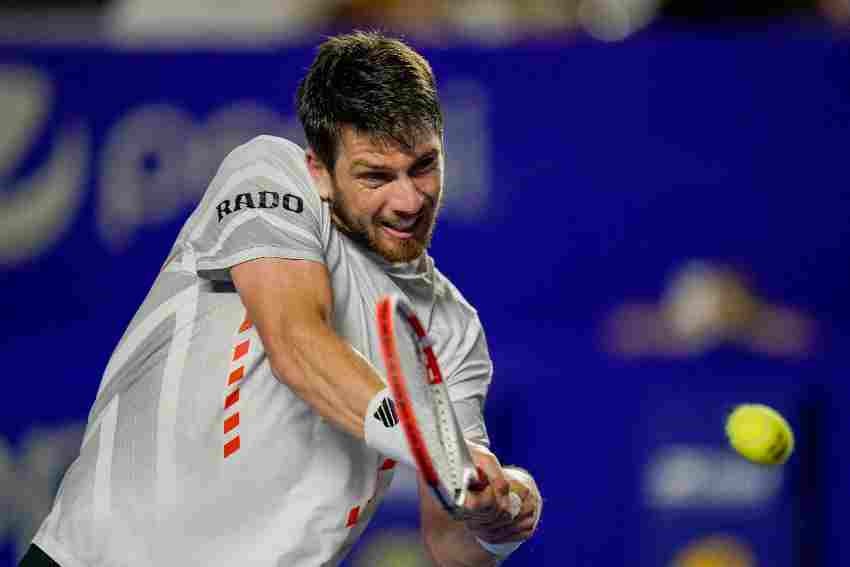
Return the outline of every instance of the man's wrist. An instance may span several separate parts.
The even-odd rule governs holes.
[[[415,463],[403,432],[393,400],[388,388],[382,388],[369,402],[364,419],[364,434],[366,445],[386,456],[415,468]]]
[[[525,541],[520,541],[500,543],[492,543],[484,541],[476,536],[475,539],[480,546],[493,555],[501,559],[505,558],[518,549]]]

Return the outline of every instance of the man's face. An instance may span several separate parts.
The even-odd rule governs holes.
[[[345,126],[341,133],[336,164],[332,176],[311,150],[307,155],[308,168],[318,185],[323,198],[332,202],[333,220],[338,228],[354,239],[365,244],[390,262],[408,262],[420,256],[430,243],[441,198],[443,175],[443,160],[441,140],[436,133],[422,137],[411,151],[389,143],[382,143]]]

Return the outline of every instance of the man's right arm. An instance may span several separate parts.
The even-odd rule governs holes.
[[[384,385],[374,368],[334,331],[332,324],[333,301],[329,275],[326,266],[314,261],[273,258],[260,258],[232,266],[230,274],[250,318],[257,329],[273,371],[278,380],[289,387],[319,414],[336,426],[360,439],[365,439],[364,420],[369,403]]]

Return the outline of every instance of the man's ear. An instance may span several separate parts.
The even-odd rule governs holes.
[[[331,173],[323,162],[311,148],[308,148],[305,153],[305,159],[308,170],[319,192],[321,200],[329,202],[333,200],[333,185],[331,177]]]

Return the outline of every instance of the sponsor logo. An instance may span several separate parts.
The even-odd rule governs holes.
[[[14,265],[30,259],[46,251],[59,240],[69,227],[81,203],[91,150],[88,129],[80,123],[66,125],[47,146],[46,157],[42,158],[36,151],[43,143],[42,138],[46,132],[54,97],[53,86],[49,78],[39,71],[27,66],[0,65],[0,121],[4,125],[0,132],[0,235],[0,264]],[[37,162],[34,167],[22,167],[29,161]]]
[[[724,449],[691,445],[671,445],[660,450],[651,457],[644,472],[644,493],[647,506],[656,509],[680,510],[687,509],[762,509],[776,502],[779,497],[784,481],[783,468],[771,468],[755,465]]]
[[[627,358],[650,357],[681,358],[700,355],[723,345],[728,345],[776,358],[807,358],[816,351],[817,326],[815,320],[801,309],[787,305],[776,304],[760,294],[743,273],[721,263],[695,259],[680,266],[668,281],[662,297],[655,301],[629,301],[614,309],[604,324],[604,348],[613,354]]]
[[[378,420],[382,422],[385,427],[390,428],[395,426],[399,421],[396,411],[394,401],[390,398],[386,397],[381,403],[373,415]]]
[[[169,103],[146,104],[129,109],[108,131],[100,157],[96,182],[98,186],[97,222],[99,232],[105,243],[115,252],[122,252],[132,243],[137,232],[145,227],[173,220],[198,202],[228,152],[260,134],[273,133],[303,146],[306,142],[296,117],[284,114],[258,100],[242,99],[217,109],[205,117],[195,115],[177,105]],[[445,220],[476,223],[486,214],[490,198],[489,93],[476,81],[454,80],[446,83],[441,92],[446,120],[447,157],[446,176],[451,189],[444,193],[443,212]],[[228,214],[227,204],[221,204],[219,222]],[[284,202],[281,194],[280,207],[296,206],[292,200]],[[262,208],[255,193],[251,198],[255,208]],[[235,200],[230,203],[229,212],[237,210]],[[251,208],[246,197],[240,208]]]
[[[56,95],[53,80],[43,71],[28,65],[0,65],[0,212],[0,264],[12,265],[27,261],[50,249],[66,232],[79,212],[88,182],[96,189],[96,224],[102,240],[113,252],[125,251],[141,228],[170,221],[197,203],[228,151],[260,134],[271,132],[303,145],[305,141],[295,115],[283,115],[263,102],[249,99],[236,100],[202,118],[173,103],[150,103],[128,108],[117,121],[109,126],[96,151],[87,121],[81,119],[54,127],[51,112]],[[486,212],[490,188],[489,168],[490,160],[488,110],[489,94],[475,81],[456,80],[447,82],[443,90],[444,110],[448,118],[446,136],[451,151],[447,153],[446,174],[452,190],[446,191],[443,210],[446,219],[465,222],[480,220]],[[291,196],[284,202],[281,194],[281,207],[298,207]],[[247,199],[240,206],[250,209]],[[234,201],[229,210],[238,210]],[[264,208],[256,200],[254,208]]]
[[[289,193],[279,193],[265,190],[254,193],[241,193],[230,199],[226,199],[220,202],[216,207],[218,215],[218,221],[220,222],[228,215],[234,212],[244,209],[271,209],[282,208],[285,210],[296,213],[301,213],[304,208],[303,199],[296,195]]]

